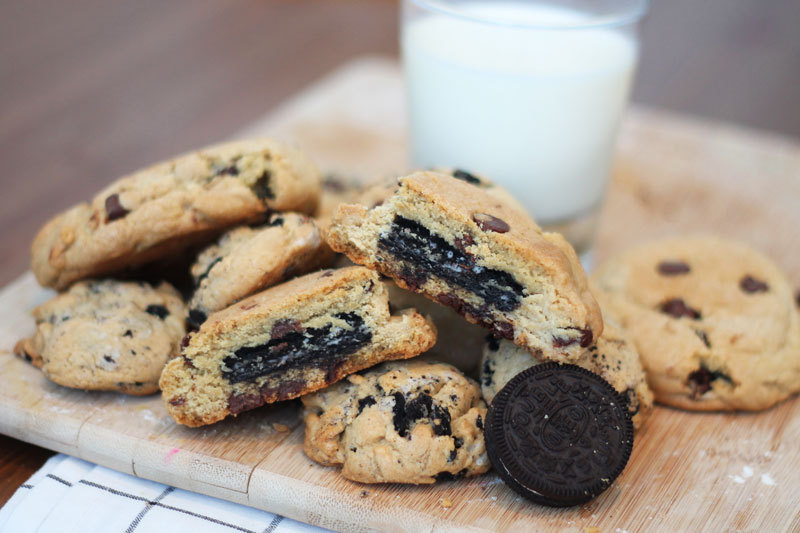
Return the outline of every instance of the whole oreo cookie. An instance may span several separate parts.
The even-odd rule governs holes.
[[[624,399],[601,377],[578,366],[547,363],[530,368],[518,374],[495,396],[487,416],[485,434],[489,458],[503,480],[518,493],[539,504],[558,507],[578,505],[597,496],[610,486],[626,465],[633,446],[633,427]]]

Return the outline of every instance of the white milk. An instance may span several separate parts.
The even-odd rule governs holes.
[[[468,21],[457,17],[436,14],[410,19],[404,28],[402,42],[410,104],[412,160],[416,167],[451,166],[484,174],[508,188],[540,223],[551,224],[580,217],[599,207],[606,187],[617,126],[627,98],[637,54],[635,39],[612,29],[574,30],[542,30]],[[580,12],[539,5],[485,1],[465,4],[460,10],[471,15],[520,23],[574,23],[586,19]]]

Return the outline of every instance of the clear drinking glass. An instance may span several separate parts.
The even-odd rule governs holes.
[[[647,7],[647,0],[403,0],[401,42],[409,104],[411,161],[415,168],[447,166],[483,174],[508,189],[545,229],[562,232],[581,255],[589,253],[608,181],[616,132],[627,102],[638,55],[637,26]]]

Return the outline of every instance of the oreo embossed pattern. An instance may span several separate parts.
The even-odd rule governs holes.
[[[625,467],[633,447],[633,426],[622,397],[601,377],[578,366],[549,363],[533,367],[518,374],[497,394],[488,412],[485,434],[489,458],[501,477],[512,489],[536,503],[549,506],[563,507],[581,504],[597,496],[610,486]]]

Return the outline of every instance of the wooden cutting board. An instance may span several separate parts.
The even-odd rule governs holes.
[[[657,407],[644,432],[638,435],[630,463],[618,481],[598,499],[575,509],[550,509],[533,505],[516,496],[494,474],[435,486],[361,485],[342,479],[335,469],[316,466],[302,452],[303,429],[296,402],[264,408],[205,428],[191,429],[175,425],[166,414],[159,397],[135,398],[115,394],[72,391],[47,382],[37,370],[10,354],[15,340],[34,331],[28,311],[49,297],[28,272],[0,292],[0,432],[127,473],[279,513],[301,521],[334,529],[397,531],[487,530],[493,531],[582,530],[594,526],[603,531],[747,530],[756,531],[800,530],[800,397],[760,414],[695,414]],[[680,232],[712,232],[745,240],[775,258],[800,287],[800,144],[771,135],[634,108],[622,127],[615,173],[599,232],[597,259],[645,239]],[[325,170],[367,178],[406,170],[403,88],[399,68],[391,60],[368,58],[346,65],[240,135],[271,134],[296,142],[311,153]]]

